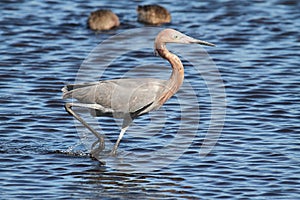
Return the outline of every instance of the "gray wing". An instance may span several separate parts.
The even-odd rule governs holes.
[[[73,98],[77,99],[80,103],[98,104],[106,108],[110,108],[116,113],[134,113],[138,111],[142,111],[144,108],[148,111],[159,108],[161,105],[156,104],[156,101],[162,92],[165,86],[166,82],[165,80],[156,79],[152,79],[116,79],[112,80],[89,83],[86,84],[70,85],[65,86],[62,90],[64,93],[62,98]]]

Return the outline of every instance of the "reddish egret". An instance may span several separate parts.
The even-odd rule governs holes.
[[[171,20],[171,16],[169,12],[163,7],[158,5],[146,5],[142,6],[138,6],[137,9],[138,17],[138,21],[143,23],[150,24],[156,24],[156,25],[164,23],[169,23]]]
[[[214,46],[214,44],[192,38],[172,29],[163,29],[157,36],[155,40],[155,50],[161,57],[169,61],[172,68],[172,72],[168,80],[153,79],[149,78],[125,79],[117,79],[95,82],[71,85],[67,85],[62,89],[63,93],[63,98],[76,98],[80,103],[66,103],[65,105],[66,111],[72,115],[94,134],[98,139],[92,146],[92,152],[101,152],[104,148],[104,138],[90,126],[76,113],[72,109],[72,107],[84,107],[95,111],[95,116],[109,116],[123,119],[122,127],[118,138],[111,152],[111,155],[115,155],[120,142],[125,132],[133,120],[139,116],[159,108],[172,96],[179,90],[184,78],[184,69],[181,61],[176,55],[169,52],[166,47],[166,43],[199,44],[211,46]],[[100,147],[93,149],[93,148],[98,142]]]
[[[117,15],[115,14],[110,10],[98,10],[91,13],[88,19],[88,25],[90,29],[95,30],[108,30],[113,28],[119,26],[119,19]]]

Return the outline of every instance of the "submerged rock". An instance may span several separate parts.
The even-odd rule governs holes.
[[[96,10],[98,11],[91,12],[91,13],[88,19],[88,27],[93,30],[107,30],[111,29],[120,25],[119,19],[117,15],[115,14],[110,10]]]
[[[140,6],[140,4],[137,8],[138,17],[138,21],[144,23],[149,24],[153,24],[157,25],[158,24],[169,23],[171,20],[171,16],[169,12],[164,7],[157,5],[148,5]]]

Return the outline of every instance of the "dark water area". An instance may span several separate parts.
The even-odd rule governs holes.
[[[205,156],[199,156],[199,150],[209,126],[211,110],[210,95],[204,80],[193,74],[193,68],[186,69],[185,83],[190,83],[195,90],[199,92],[196,99],[200,110],[189,117],[193,120],[200,111],[200,124],[187,124],[186,132],[196,126],[196,135],[188,148],[184,149],[181,155],[168,165],[147,173],[133,173],[119,170],[108,164],[104,166],[90,156],[81,141],[72,117],[66,113],[63,106],[66,101],[61,99],[61,89],[65,84],[74,82],[81,64],[93,49],[102,41],[117,34],[136,28],[142,28],[146,25],[138,23],[135,8],[142,2],[104,1],[7,1],[0,2],[1,15],[0,22],[1,59],[0,64],[0,189],[1,199],[166,199],[300,199],[300,70],[299,66],[300,48],[300,3],[296,0],[246,1],[164,1],[158,2],[169,10],[172,16],[172,22],[160,27],[176,29],[188,35],[214,43],[217,47],[204,47],[218,69],[225,87],[226,99],[226,118],[219,140],[210,153]],[[149,130],[148,135],[135,135],[141,127],[148,123],[151,116],[147,115],[138,119],[134,128],[129,128],[120,145],[120,151],[147,153],[163,147],[163,143],[173,140],[180,118],[178,99],[187,99],[183,104],[188,106],[196,103],[182,90],[161,108],[169,114],[158,111],[156,115],[165,123],[155,123],[155,127]],[[86,21],[89,13],[101,7],[111,9],[120,17],[121,27],[106,32],[96,33],[86,28]],[[130,69],[131,64],[150,65],[159,58],[153,56],[152,51],[153,43],[149,43],[149,52],[139,51],[124,55],[118,62],[123,68],[105,72],[105,78],[112,79]],[[119,128],[111,119],[103,119],[103,130],[108,132],[110,140],[116,140]],[[168,67],[162,72],[154,67],[153,74],[159,78],[170,72]],[[143,4],[159,3],[152,0],[143,2]],[[159,134],[154,133],[156,129],[160,130]],[[142,75],[147,76],[147,71]]]

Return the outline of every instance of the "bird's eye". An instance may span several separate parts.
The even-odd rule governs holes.
[[[174,39],[178,39],[178,35],[174,35]]]

